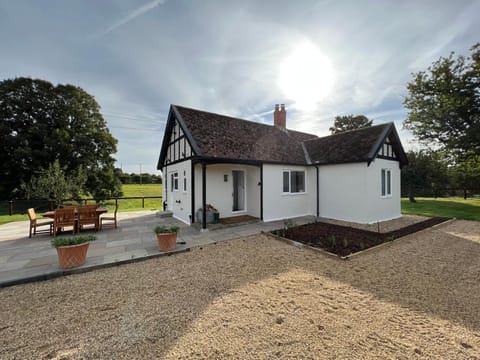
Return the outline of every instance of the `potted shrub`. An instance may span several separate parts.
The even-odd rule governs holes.
[[[218,210],[212,205],[207,203],[206,208],[206,223],[218,223],[219,219],[219,215]],[[196,215],[197,221],[201,223],[203,220],[203,208],[199,208],[196,213]]]
[[[175,250],[176,246],[177,235],[179,228],[178,226],[174,226],[168,227],[159,225],[155,227],[154,231],[157,235],[158,245],[160,251],[166,251]]]
[[[94,236],[90,235],[88,236],[77,236],[66,238],[56,238],[51,241],[52,245],[56,248],[60,267],[64,269],[82,265],[86,262],[86,256],[90,241],[97,239]]]

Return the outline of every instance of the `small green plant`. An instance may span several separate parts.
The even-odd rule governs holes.
[[[291,228],[296,226],[295,222],[290,219],[284,221],[284,228],[287,229]]]
[[[167,233],[178,233],[179,229],[179,227],[178,226],[174,226],[168,227],[159,225],[155,227],[154,232],[158,234]]]
[[[343,239],[342,243],[344,248],[347,248],[349,244],[348,240],[347,238],[343,238]]]
[[[359,246],[361,251],[363,251],[365,249],[365,245],[364,242],[360,242]]]
[[[336,239],[334,235],[333,234],[327,237],[327,241],[329,242],[331,248],[335,248],[336,246]]]
[[[96,240],[95,236],[91,235],[87,235],[89,236],[76,236],[68,238],[56,238],[51,241],[52,246],[56,247],[65,246],[78,245],[83,243],[92,241]]]

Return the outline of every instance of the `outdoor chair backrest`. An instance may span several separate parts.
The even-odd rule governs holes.
[[[63,204],[62,209],[73,209],[75,210],[78,206],[76,205],[64,205]]]
[[[57,209],[55,210],[54,219],[54,226],[58,228],[60,227],[69,226],[75,226],[75,207],[71,207],[67,208]]]
[[[96,211],[96,206],[90,205],[91,206],[86,206],[78,208],[78,223],[80,226],[83,225],[93,224],[97,227],[98,217]]]
[[[27,211],[29,218],[31,223],[35,223],[36,221],[36,214],[34,209],[33,208],[29,208]]]

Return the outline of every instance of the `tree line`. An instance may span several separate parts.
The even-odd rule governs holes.
[[[160,175],[145,173],[138,174],[136,173],[129,173],[131,174],[121,172],[119,176],[120,180],[121,180],[122,184],[162,184],[162,176]]]

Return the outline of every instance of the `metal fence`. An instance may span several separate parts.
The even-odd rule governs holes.
[[[433,198],[442,197],[463,197],[463,199],[480,197],[480,189],[467,189],[445,188],[419,188],[407,189],[402,187],[401,192],[401,197],[408,197],[411,195],[415,197],[429,197]]]
[[[122,201],[126,206],[123,208],[150,208],[154,207],[159,210],[163,209],[162,196],[142,196],[140,197],[123,197],[102,199],[100,200],[92,198],[76,199],[68,199],[61,202],[65,204],[85,205],[93,203],[97,204],[100,206],[113,206],[119,204],[119,207],[122,208]],[[0,204],[0,215],[26,214],[28,208],[33,208],[38,212],[43,212],[52,210],[56,207],[52,201],[39,199],[13,199],[15,200],[1,201]],[[126,203],[128,200],[128,206]]]

